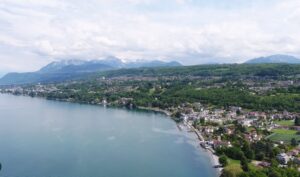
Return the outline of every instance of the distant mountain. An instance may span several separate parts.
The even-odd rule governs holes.
[[[271,56],[255,58],[247,61],[244,63],[249,64],[255,64],[272,63],[279,63],[296,64],[300,64],[300,59],[297,58],[293,56],[285,55],[271,55]]]
[[[72,79],[76,78],[80,78],[85,76],[89,73],[47,73],[33,72],[30,72],[26,73],[9,73],[4,76],[0,79],[0,86],[7,85],[17,85],[24,84],[37,83],[41,83],[58,82]]]
[[[157,60],[153,60],[155,61],[142,61],[130,62],[125,64],[125,68],[131,68],[148,67],[171,67],[180,66],[182,65],[178,62],[174,61],[169,62],[165,62]]]
[[[107,57],[106,59],[100,60],[93,60],[89,61],[79,60],[64,60],[50,63],[36,72],[22,73],[9,73],[4,76],[0,79],[0,85],[15,85],[20,84],[39,83],[54,82],[77,78],[91,73],[96,72],[110,70],[125,68],[153,67],[166,67],[181,66],[181,64],[175,61],[169,62],[165,62],[156,60],[152,61],[139,61],[126,63],[119,59],[115,57]]]
[[[53,62],[47,65],[39,70],[38,73],[76,73],[89,72],[93,72],[112,69],[116,68],[112,66],[107,64],[103,64],[106,62],[97,61],[95,60],[91,61],[73,60],[62,60],[64,61],[54,62]]]

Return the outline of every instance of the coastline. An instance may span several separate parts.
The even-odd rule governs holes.
[[[201,146],[199,147],[206,151],[203,151],[210,157],[210,161],[213,169],[214,168],[215,169],[218,177],[221,175],[221,172],[223,168],[216,168],[214,167],[220,165],[219,162],[219,158],[216,154],[215,156],[214,150],[210,149],[207,149],[201,147]],[[182,131],[183,131],[182,127],[179,125],[186,126],[184,127],[188,129],[186,130],[190,132],[192,131],[196,136],[198,140],[197,144],[200,145],[200,143],[204,141],[204,139],[200,132],[191,125],[185,122],[181,124],[177,123],[176,123],[179,130]],[[172,119],[171,114],[172,116],[171,112],[157,108],[148,107],[144,107],[138,106],[137,109],[151,111],[158,112],[162,113],[166,115],[170,118]]]
[[[220,176],[221,174],[222,168],[216,168],[214,167],[220,165],[219,162],[219,157],[216,155],[215,154],[214,150],[210,148],[206,149],[201,146],[199,146],[207,152],[210,157],[210,159],[212,166],[216,171],[217,172],[217,176]],[[193,132],[196,134],[198,141],[199,139],[199,145],[202,142],[206,141],[205,140],[199,131],[193,127],[194,126],[188,124],[188,123],[183,124]]]
[[[149,107],[137,106],[137,109],[151,111],[162,113],[170,117],[171,117],[172,113],[171,115],[171,112],[158,108]]]
[[[219,157],[210,151],[211,152],[208,152],[211,158],[210,157],[211,160],[212,165],[213,163],[213,167],[217,165],[219,165]],[[217,176],[219,177],[221,174],[223,168],[215,168],[217,173]]]

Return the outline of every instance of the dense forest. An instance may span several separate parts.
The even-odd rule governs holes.
[[[103,76],[111,77],[124,76],[156,76],[154,77],[161,76],[206,76],[204,77],[211,76],[232,76],[230,77],[238,76],[236,77],[243,76],[272,77],[291,76],[295,75],[300,74],[300,65],[292,64],[294,65],[288,64],[224,64],[220,65],[206,65],[184,66],[173,67],[151,68],[124,69],[109,71],[105,71],[98,74],[98,75]]]

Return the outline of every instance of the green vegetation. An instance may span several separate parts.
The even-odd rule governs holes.
[[[284,129],[275,129],[271,131],[278,134],[293,135],[297,133],[297,131],[296,130]]]
[[[291,145],[294,147],[298,146],[299,143],[298,142],[295,138],[292,138],[291,141]]]
[[[261,95],[253,93],[245,87],[243,87],[236,85],[226,85],[220,88],[206,88],[198,89],[198,83],[196,83],[189,85],[184,81],[179,81],[166,85],[162,80],[149,85],[149,82],[139,82],[117,83],[111,87],[117,87],[115,92],[111,93],[107,92],[109,85],[99,85],[95,82],[91,82],[82,84],[73,84],[66,86],[62,85],[58,87],[64,92],[58,93],[50,93],[45,96],[50,99],[54,99],[58,98],[63,99],[71,98],[75,101],[82,102],[90,102],[95,101],[95,99],[101,100],[105,98],[110,102],[115,101],[123,97],[128,98],[133,98],[132,103],[137,105],[146,107],[148,106],[157,107],[162,109],[173,106],[177,106],[185,102],[200,102],[204,104],[213,105],[218,107],[239,106],[250,109],[261,110],[268,110],[272,109],[294,111],[300,110],[300,94],[278,93],[270,95],[266,94]],[[165,88],[163,89],[153,89],[153,84],[158,84]],[[127,91],[121,89],[132,83],[132,89]],[[78,90],[75,94],[72,90]],[[93,92],[89,92],[90,89]]]
[[[229,158],[228,159],[228,164],[231,165],[240,165],[240,160],[236,160]]]
[[[275,132],[266,138],[269,139],[273,141],[278,142],[283,141],[285,143],[290,144],[292,139],[294,138],[298,141],[300,141],[300,135],[298,135],[296,130],[279,129],[275,129],[271,131]]]
[[[294,77],[300,74],[300,65],[276,64],[248,64],[235,65],[205,65],[178,67],[162,68],[148,68],[124,69],[102,72],[85,76],[85,79],[55,84],[58,90],[47,93],[39,93],[37,96],[47,97],[49,99],[55,99],[66,100],[85,103],[97,103],[104,99],[111,103],[115,102],[123,98],[132,98],[131,103],[138,106],[149,107],[155,107],[163,109],[179,105],[182,103],[190,103],[199,102],[203,104],[219,107],[238,106],[248,109],[259,110],[271,110],[275,109],[279,111],[286,110],[292,112],[296,112],[300,110],[300,87],[279,88],[262,92],[258,90],[249,89],[249,83],[255,82],[254,87],[259,87],[269,81],[271,85],[274,81],[284,81],[288,79],[298,79]],[[29,95],[35,96],[35,93],[29,93]]]
[[[228,165],[224,168],[222,172],[221,177],[273,177],[274,173],[276,177],[299,177],[299,173],[294,167],[290,166],[286,168],[280,168],[278,163],[276,160],[276,156],[283,150],[287,148],[285,145],[281,145],[278,147],[274,147],[274,145],[271,141],[263,140],[251,143],[247,142],[240,138],[241,132],[236,129],[235,134],[231,135],[228,137],[231,141],[234,146],[232,147],[224,147],[216,149],[216,153],[222,156],[226,155],[228,157]],[[272,165],[269,167],[259,168],[250,163],[252,159],[259,161],[263,161],[268,162]],[[274,130],[278,133],[283,133],[290,134],[296,131]]]
[[[290,126],[294,125],[294,122],[291,120],[278,120],[273,123],[275,123],[279,125],[286,126]]]
[[[294,123],[295,126],[300,126],[300,117],[296,117]]]
[[[226,167],[228,164],[228,160],[227,156],[223,155],[222,154],[219,158],[219,163],[224,167]]]
[[[232,164],[230,165],[229,165],[223,169],[223,173],[222,171],[221,177],[236,177],[243,172],[243,171],[240,166],[239,164]]]
[[[124,69],[109,71],[102,72],[97,74],[97,76],[115,77],[122,76],[184,76],[206,76],[204,77],[211,76],[234,77],[249,76],[255,76],[260,77],[264,76],[273,77],[280,77],[292,75],[296,75],[300,73],[300,65],[282,64],[226,64],[222,65],[205,65],[187,66],[179,67],[157,68],[146,68],[128,69]]]

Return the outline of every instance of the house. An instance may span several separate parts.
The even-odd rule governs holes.
[[[262,167],[270,167],[271,163],[263,161],[258,164],[258,165]]]
[[[299,150],[295,149],[290,151],[287,153],[287,155],[292,156],[298,156],[299,152]]]
[[[259,114],[258,112],[250,112],[247,114],[247,118],[251,119],[252,118],[256,118],[260,115]]]
[[[213,145],[212,145],[214,149],[224,147],[232,147],[231,142],[230,141],[226,142],[228,141],[224,141],[214,140],[213,143]]]
[[[279,162],[284,165],[286,165],[291,159],[291,157],[285,153],[281,153],[276,156],[276,157]]]
[[[203,127],[203,132],[207,134],[213,133],[214,132],[214,128],[212,127],[205,127],[204,129]]]
[[[258,133],[254,130],[250,132],[250,135],[253,141],[257,141],[261,140],[262,136],[257,134]]]
[[[298,158],[294,158],[293,162],[294,160],[294,164],[295,163],[299,165],[300,165],[300,157],[296,157]]]
[[[231,106],[229,107],[230,111],[234,112],[241,111],[243,109],[241,107]]]
[[[249,127],[250,127],[253,121],[254,120],[246,119],[240,119],[242,120],[238,120],[238,124],[239,123],[244,126]]]
[[[266,120],[267,118],[267,117],[266,113],[262,112],[261,111],[258,115],[259,118],[262,119]]]
[[[298,131],[300,131],[300,126],[293,126],[292,129]]]
[[[234,131],[231,129],[226,127],[225,129],[225,133],[229,135],[233,134]]]
[[[252,142],[253,141],[251,135],[247,134],[244,134],[244,139],[249,142]]]

